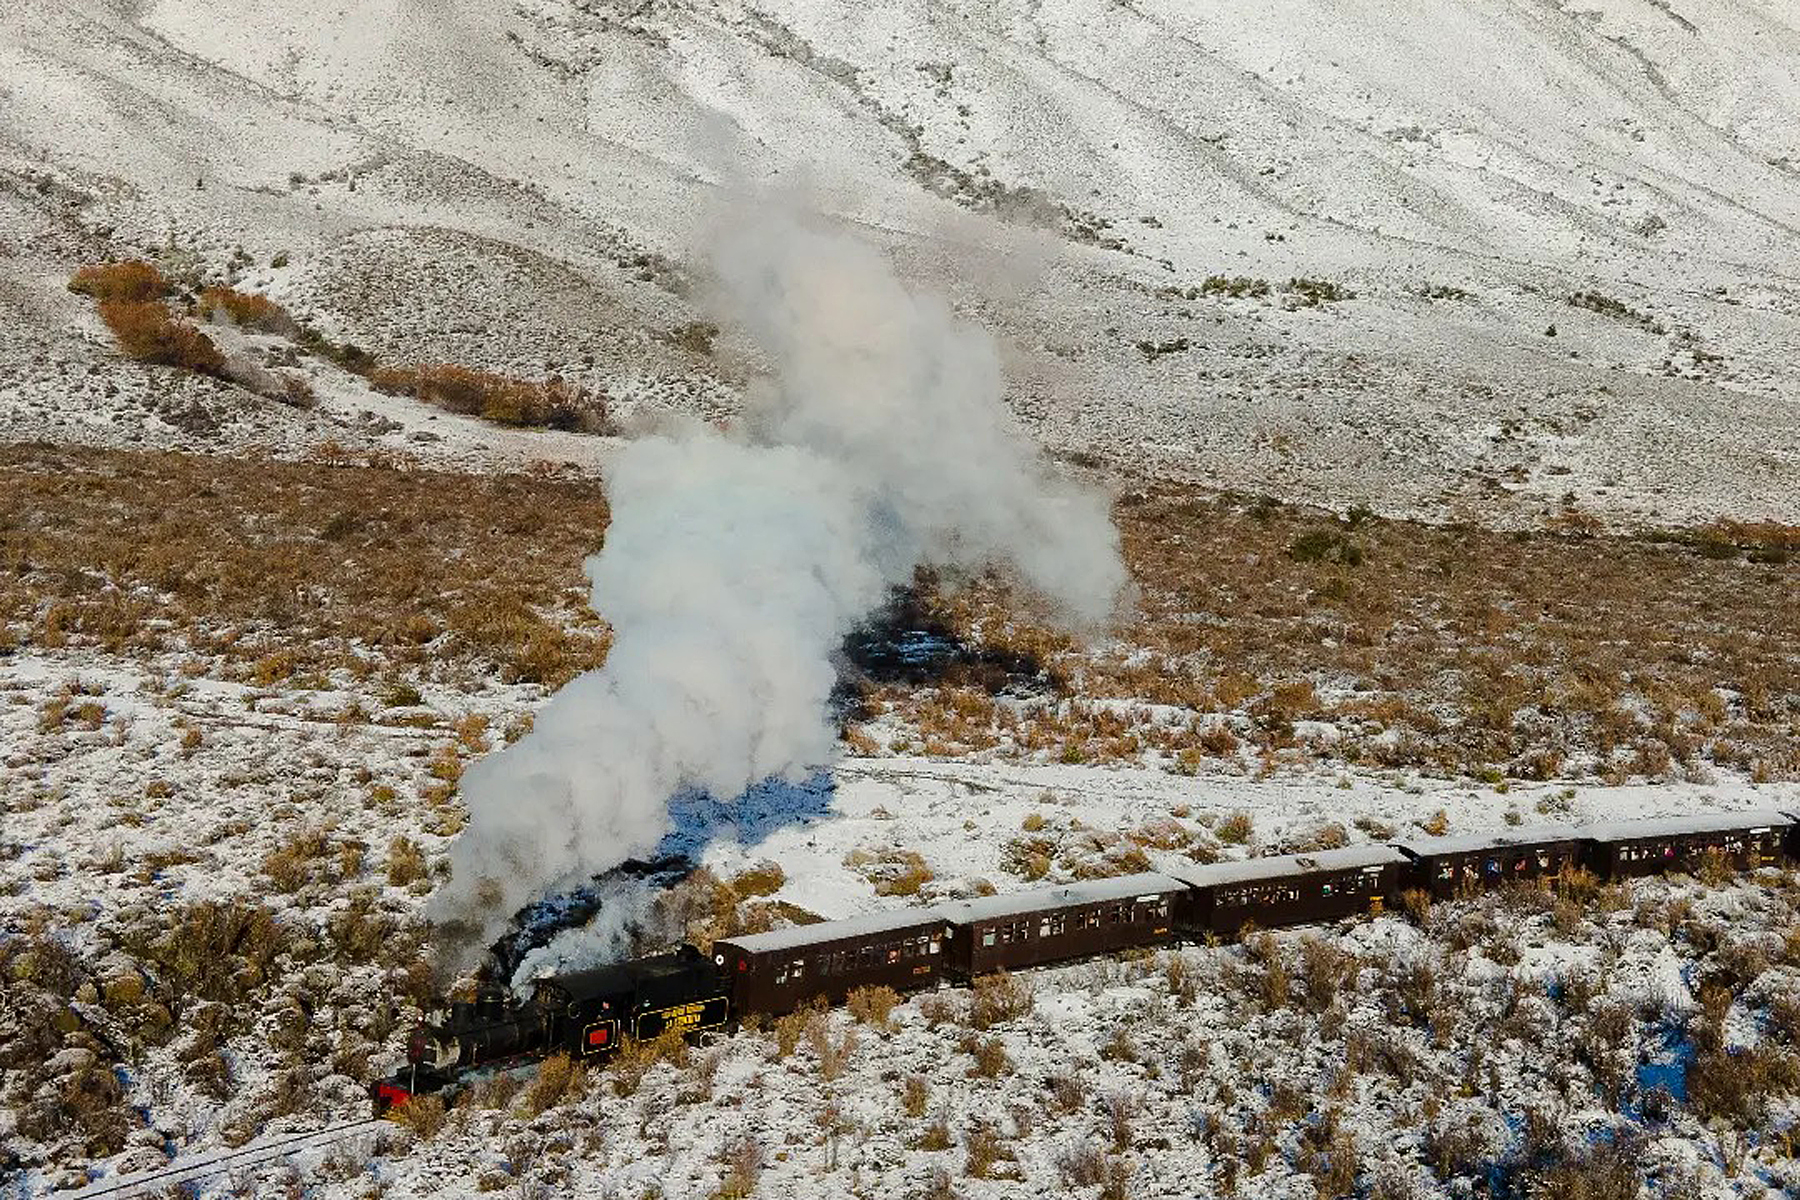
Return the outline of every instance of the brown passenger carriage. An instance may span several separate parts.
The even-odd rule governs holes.
[[[1777,863],[1793,822],[1786,814],[1772,810],[1742,810],[1657,819],[1626,821],[1582,827],[1582,836],[1588,840],[1591,870],[1605,878],[1621,878],[1695,869],[1710,850],[1722,853],[1734,866],[1751,869]]]
[[[889,986],[901,991],[934,985],[943,973],[949,932],[940,909],[925,907],[889,911],[815,925],[804,925],[720,940],[714,944],[715,959],[731,993],[734,1012],[787,1013],[817,998],[839,1004],[852,989],[867,986]]]
[[[1583,833],[1573,826],[1555,823],[1510,829],[1500,833],[1438,838],[1417,838],[1396,843],[1398,849],[1415,861],[1415,884],[1437,899],[1448,899],[1463,891],[1488,889],[1509,881],[1521,881],[1555,876],[1582,864]]]
[[[950,971],[962,978],[1167,943],[1174,938],[1174,909],[1186,887],[1178,880],[1165,874],[1148,872],[942,904],[938,910],[951,931]]]
[[[1171,868],[1168,873],[1188,886],[1179,914],[1181,931],[1191,936],[1235,937],[1248,922],[1264,928],[1336,920],[1358,914],[1382,912],[1411,882],[1410,859],[1389,846],[1363,846],[1298,855],[1275,856]]]

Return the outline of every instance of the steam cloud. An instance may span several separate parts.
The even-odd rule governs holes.
[[[775,368],[775,379],[752,398],[736,439],[708,431],[634,441],[616,459],[605,481],[613,518],[602,550],[586,562],[594,606],[614,627],[607,664],[572,681],[544,705],[529,736],[470,767],[461,785],[471,818],[452,850],[453,876],[429,904],[444,968],[467,968],[523,904],[653,849],[668,828],[667,799],[684,786],[728,797],[769,776],[794,776],[829,759],[836,741],[825,710],[835,676],[830,656],[848,633],[921,563],[976,570],[1002,561],[1075,623],[1097,624],[1107,617],[1126,578],[1104,498],[1048,475],[1001,405],[1001,369],[990,338],[957,318],[942,300],[909,292],[874,249],[783,219],[738,235],[721,249],[715,262],[727,308],[755,336]]]

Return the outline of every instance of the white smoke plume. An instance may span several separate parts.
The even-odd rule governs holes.
[[[606,665],[571,682],[544,705],[529,736],[472,766],[461,783],[470,818],[452,851],[453,876],[430,902],[444,967],[467,967],[523,904],[651,850],[668,829],[667,801],[683,786],[731,797],[764,777],[797,775],[830,760],[836,739],[825,709],[835,677],[831,657],[846,635],[921,563],[975,570],[1002,563],[1075,622],[1092,626],[1106,619],[1126,579],[1105,499],[1049,475],[1002,407],[1000,365],[991,340],[936,298],[909,292],[879,253],[850,239],[782,219],[733,235],[715,258],[726,311],[758,340],[774,369],[733,438],[707,430],[631,443],[605,478],[612,516],[603,549],[586,563],[595,608],[612,624],[614,640]]]

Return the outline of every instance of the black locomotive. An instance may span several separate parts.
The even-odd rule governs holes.
[[[626,1039],[651,1039],[672,1028],[689,1033],[722,1028],[745,1015],[778,1015],[819,999],[836,1004],[857,987],[885,985],[900,991],[971,980],[977,975],[1189,940],[1234,936],[1247,925],[1267,928],[1320,922],[1384,910],[1409,889],[1446,897],[1583,868],[1606,880],[1693,868],[1710,855],[1747,871],[1800,859],[1800,814],[1750,810],[1584,826],[1550,825],[1471,837],[1421,839],[1374,846],[1201,865],[872,914],[720,940],[709,958],[694,948],[536,980],[531,998],[518,1003],[503,988],[483,987],[473,1001],[451,1004],[441,1021],[420,1026],[408,1041],[406,1068],[372,1087],[378,1113],[454,1085],[471,1070],[497,1068],[560,1051],[591,1062],[611,1053]]]

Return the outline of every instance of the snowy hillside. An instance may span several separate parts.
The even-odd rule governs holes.
[[[879,242],[1007,341],[1017,411],[1047,443],[1126,466],[1279,497],[1534,524],[1571,493],[1584,509],[1657,523],[1730,514],[1795,519],[1800,433],[1793,373],[1800,347],[1800,15],[1782,0],[1612,0],[1521,6],[1497,0],[1420,2],[904,4],[375,0],[326,15],[266,0],[19,0],[0,15],[0,239],[0,308],[12,333],[0,364],[0,404],[14,433],[185,445],[194,436],[156,415],[171,383],[115,366],[95,323],[59,289],[75,262],[143,251],[274,296],[327,329],[393,358],[580,375],[631,408],[730,411],[751,351],[728,329],[713,350],[666,336],[707,314],[702,248],[753,189],[787,189]],[[320,413],[237,413],[220,437],[281,447],[370,438],[405,447],[411,429],[369,431],[367,389],[327,375]],[[232,405],[200,386],[198,403]]]

